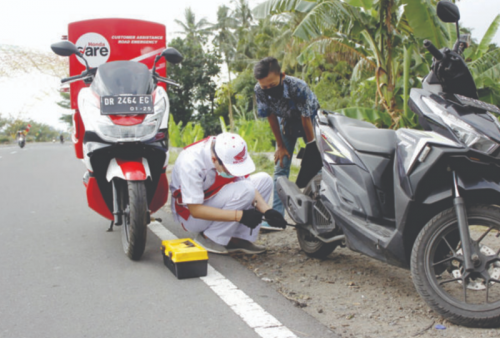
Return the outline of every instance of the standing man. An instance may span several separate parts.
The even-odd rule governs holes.
[[[170,186],[172,193],[172,212],[176,220],[182,225],[185,230],[197,233],[195,240],[209,252],[224,254],[235,252],[254,254],[263,253],[266,249],[253,243],[257,238],[263,216],[271,224],[276,227],[286,227],[286,222],[280,213],[270,208],[267,202],[270,197],[272,189],[272,179],[267,173],[259,173],[249,176],[256,168],[247,150],[246,142],[237,134],[223,133],[216,136],[208,137],[185,148],[180,154],[176,161],[172,174],[172,182]]]
[[[311,144],[315,142],[312,119],[317,113],[319,106],[317,98],[304,81],[297,78],[285,75],[275,57],[266,57],[258,62],[254,68],[254,76],[258,82],[254,89],[256,96],[258,113],[260,117],[267,117],[276,141],[274,182],[273,208],[284,215],[284,207],[277,193],[276,182],[279,176],[289,177],[291,161],[297,138],[302,137],[307,144]],[[284,228],[274,227],[270,224],[262,223],[262,229],[271,230],[283,230]]]

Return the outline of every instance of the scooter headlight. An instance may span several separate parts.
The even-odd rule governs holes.
[[[112,122],[109,116],[100,114],[100,109],[97,100],[92,103],[90,99],[85,101],[85,110],[88,114],[92,114],[93,118],[91,119],[94,129],[101,139],[111,142],[137,142],[153,138],[159,128],[159,125],[165,113],[167,105],[165,101],[165,97],[158,97],[155,103],[153,114],[147,114],[143,121],[138,124],[129,126],[125,125],[118,125]]]
[[[116,125],[108,118],[107,120],[101,119],[95,122],[96,130],[100,137],[107,141],[118,142],[135,142],[154,137],[158,124],[156,119],[148,121],[145,121],[140,124],[129,126]]]
[[[432,100],[424,96],[422,99],[426,105],[431,111],[433,113],[441,118],[451,130],[458,140],[465,144],[468,147],[486,154],[490,154],[496,150],[499,144],[479,132],[473,127],[449,113]]]

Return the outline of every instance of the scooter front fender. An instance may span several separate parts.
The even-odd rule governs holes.
[[[127,181],[143,181],[151,177],[151,174],[148,162],[145,158],[139,158],[132,160],[125,160],[117,158],[113,158],[110,162],[107,171],[106,178],[109,183],[114,177],[120,178]]]

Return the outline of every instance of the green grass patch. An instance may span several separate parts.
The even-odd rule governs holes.
[[[10,137],[6,136],[2,136],[4,135],[0,136],[0,144],[7,144],[12,142],[12,139]]]
[[[179,152],[171,150],[169,152],[169,159],[168,164],[170,165],[174,165],[174,164],[177,159],[179,155]]]

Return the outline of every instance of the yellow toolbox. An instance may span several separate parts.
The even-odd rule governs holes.
[[[208,254],[206,250],[191,239],[187,238],[186,239],[166,240],[162,241],[162,251],[164,263],[172,272],[179,279],[198,277],[206,276],[207,274]]]

